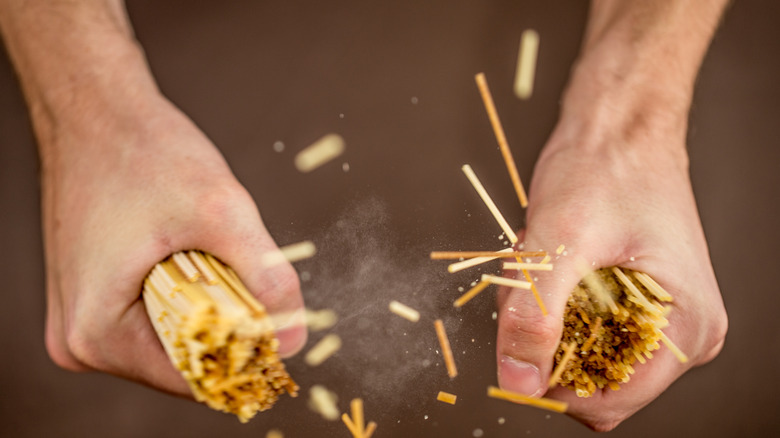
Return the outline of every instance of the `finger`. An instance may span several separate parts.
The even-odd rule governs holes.
[[[554,263],[554,271],[535,274],[535,283],[549,315],[544,316],[532,292],[528,290],[503,288],[499,292],[498,298],[499,316],[497,343],[498,382],[500,386],[506,389],[530,395],[542,395],[546,390],[546,383],[551,370],[553,356],[560,341],[562,330],[562,316],[570,292],[579,280],[575,274],[573,265],[566,258]],[[526,249],[547,249],[542,246],[526,243]]]
[[[275,325],[276,335],[280,342],[279,353],[282,357],[289,357],[302,349],[307,339],[303,298],[297,273],[288,262],[279,263],[268,267],[264,259],[269,253],[278,252],[278,247],[266,229],[253,203],[247,193],[248,201],[243,203],[241,208],[234,209],[231,213],[229,224],[222,223],[219,228],[219,235],[209,237],[200,247],[211,253],[233,268],[252,294],[263,304]]]

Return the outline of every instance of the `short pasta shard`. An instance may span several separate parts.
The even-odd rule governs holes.
[[[277,353],[279,343],[275,336],[271,321],[263,305],[250,294],[233,270],[212,256],[198,251],[178,252],[157,264],[144,281],[143,296],[147,312],[164,348],[176,369],[180,371],[197,400],[216,410],[234,414],[243,422],[247,422],[259,411],[270,409],[283,393],[297,396],[298,385],[291,379]]]

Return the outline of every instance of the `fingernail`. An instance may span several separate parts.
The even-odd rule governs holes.
[[[502,356],[498,365],[498,378],[500,387],[507,390],[533,396],[536,396],[542,393],[540,372],[537,367],[529,363],[517,360],[508,356]]]
[[[305,327],[301,326],[292,327],[276,332],[277,339],[279,340],[279,344],[278,353],[280,357],[287,358],[292,356],[300,351],[306,343],[307,337],[307,332]]]

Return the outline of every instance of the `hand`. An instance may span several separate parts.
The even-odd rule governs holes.
[[[189,395],[188,387],[168,359],[150,323],[140,294],[144,278],[155,264],[172,253],[183,249],[199,249],[209,252],[233,267],[249,288],[270,313],[293,312],[302,316],[303,304],[296,272],[287,264],[263,270],[259,257],[276,247],[261,220],[252,198],[233,176],[221,155],[193,123],[157,93],[143,92],[121,101],[107,99],[96,113],[86,106],[39,137],[43,166],[43,207],[48,299],[46,343],[50,356],[60,366],[75,371],[98,370],[135,380],[169,392]],[[305,327],[293,324],[278,331],[281,356],[288,356],[301,349],[306,339]]]
[[[581,130],[589,116],[579,113],[576,118],[563,118],[538,161],[531,186],[524,248],[531,250],[545,249],[553,255],[560,244],[565,244],[567,255],[554,258],[554,272],[538,274],[537,286],[550,313],[543,317],[531,294],[523,290],[502,290],[499,295],[499,322],[497,350],[499,384],[504,388],[528,394],[544,395],[562,332],[562,316],[570,293],[580,279],[575,267],[578,258],[594,269],[619,266],[648,273],[674,296],[673,307],[665,333],[689,356],[689,363],[682,364],[664,345],[646,365],[635,364],[636,374],[618,391],[602,389],[591,398],[577,398],[571,389],[556,387],[548,396],[570,402],[568,414],[594,429],[604,431],[610,430],[661,394],[673,381],[690,368],[711,361],[721,349],[727,328],[727,317],[713,271],[689,180],[684,145],[685,124],[674,124],[674,130],[648,129],[646,124],[632,125],[630,129],[614,129],[618,124],[603,124],[608,118],[593,118],[602,129]]]

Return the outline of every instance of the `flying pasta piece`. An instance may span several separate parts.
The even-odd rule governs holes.
[[[449,392],[439,391],[438,395],[437,396],[437,400],[446,403],[453,405],[456,403],[457,397],[455,394],[447,393]]]
[[[325,419],[331,421],[337,420],[339,417],[339,410],[336,404],[338,398],[336,394],[321,385],[313,385],[310,389],[310,395],[309,406],[313,411],[318,413]]]
[[[505,262],[503,265],[503,269],[508,270],[529,270],[552,271],[553,269],[553,264],[531,263],[524,263],[520,262],[516,263],[512,262]]]
[[[389,303],[389,310],[395,314],[399,316],[412,322],[418,322],[420,318],[420,313],[416,310],[397,301],[394,300]]]
[[[505,400],[512,402],[536,407],[560,413],[565,413],[568,408],[568,403],[547,398],[537,397],[533,397],[518,393],[501,389],[494,386],[488,386],[488,396],[494,398]]]
[[[438,319],[434,323],[437,335],[439,340],[449,377],[453,378],[457,376],[457,370],[451,348],[442,320]]]
[[[531,283],[525,281],[513,279],[486,274],[482,274],[481,280],[494,284],[499,285],[528,290],[531,290]]]
[[[329,334],[324,337],[313,347],[309,350],[305,357],[306,363],[310,366],[317,366],[321,364],[340,349],[342,344],[341,338],[335,334]]]
[[[458,272],[465,269],[473,267],[486,262],[494,260],[500,257],[497,256],[488,256],[484,257],[477,257],[470,259],[454,263],[448,266],[448,272],[453,273]],[[498,253],[512,253],[514,249],[510,248],[506,248],[502,250],[496,252]]]
[[[485,77],[484,73],[478,73],[475,78],[477,84],[500,150],[519,200],[522,207],[527,207],[528,203],[526,192],[521,181],[502,126],[491,94]]]
[[[507,251],[506,249],[499,251],[434,251],[430,253],[430,259],[433,260],[464,259],[469,259],[479,257],[506,258],[531,257],[543,257],[547,255],[546,251]]]
[[[321,138],[311,145],[299,152],[295,158],[295,166],[301,172],[309,172],[317,168],[342,154],[345,148],[345,143],[342,137],[337,134],[328,134]]]
[[[470,165],[463,165],[462,170],[469,180],[500,226],[512,244],[518,243],[518,239],[516,235],[496,206],[495,204],[477,177]]]
[[[533,88],[539,42],[539,36],[536,31],[529,29],[522,33],[518,55],[518,60],[515,78],[514,88],[514,92],[517,97],[524,100],[529,99],[533,92]]]
[[[298,243],[287,245],[279,249],[279,251],[271,251],[262,255],[261,258],[261,262],[264,267],[271,267],[286,262],[296,262],[314,256],[316,252],[316,248],[313,242],[309,241],[304,241]]]
[[[466,303],[472,299],[483,290],[488,287],[491,283],[484,281],[480,281],[478,284],[465,293],[454,302],[454,307],[462,307]]]

